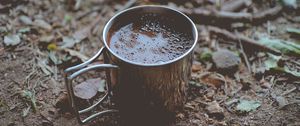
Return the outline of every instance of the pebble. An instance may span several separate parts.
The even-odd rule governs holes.
[[[206,108],[207,112],[209,116],[217,119],[220,120],[224,118],[224,111],[222,107],[220,107],[219,103],[215,101],[209,103],[208,104]]]
[[[224,49],[222,49],[217,51],[212,54],[212,58],[216,68],[220,73],[228,74],[232,74],[236,72],[238,69],[240,62],[240,57],[236,54],[231,51]]]

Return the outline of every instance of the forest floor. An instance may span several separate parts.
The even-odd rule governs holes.
[[[66,92],[62,70],[85,61],[99,50],[102,45],[101,38],[102,29],[107,21],[117,12],[136,5],[155,4],[166,5],[180,10],[188,15],[196,22],[199,34],[198,44],[195,50],[192,72],[192,77],[189,83],[188,100],[181,112],[176,115],[176,121],[171,125],[180,126],[204,126],[208,125],[229,126],[252,126],[256,125],[275,126],[300,126],[300,12],[300,4],[283,4],[275,0],[194,0],[188,1],[174,0],[170,1],[146,0],[137,1],[133,0],[121,0],[115,1],[103,0],[0,0],[0,7],[0,120],[0,126],[80,126],[73,113],[69,110],[66,101]],[[114,126],[118,125],[118,114],[91,122],[85,125],[110,125]]]

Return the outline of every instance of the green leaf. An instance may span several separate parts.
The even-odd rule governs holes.
[[[271,70],[283,72],[294,76],[296,77],[300,77],[300,72],[299,72],[296,70],[292,70],[286,65],[282,66],[278,66],[278,62],[283,58],[280,56],[278,56],[268,53],[269,58],[264,62],[266,69],[267,70]]]
[[[297,8],[297,0],[280,0],[284,6],[291,8],[295,8],[293,9]]]
[[[208,48],[204,48],[202,53],[201,53],[199,57],[200,61],[208,61],[212,59],[212,54],[213,52]]]
[[[241,112],[248,112],[256,110],[257,108],[261,106],[261,102],[252,100],[240,100],[239,104],[237,106],[237,110]]]
[[[31,29],[28,27],[24,27],[26,28],[22,28],[18,30],[18,33],[25,33],[30,32]]]
[[[64,18],[64,22],[66,23],[70,23],[73,17],[69,15],[65,15]]]
[[[28,108],[23,109],[22,113],[22,117],[26,117],[28,115],[30,108],[31,107],[26,107]]]
[[[300,35],[300,29],[292,28],[287,28],[286,30],[287,32],[295,34]]]
[[[37,107],[36,103],[36,99],[34,93],[33,93],[30,91],[26,90],[22,90],[21,92],[21,96],[25,98],[25,100],[30,101],[33,109],[35,113]]]
[[[296,77],[300,77],[300,72],[297,72],[297,70],[293,70],[295,71],[289,69],[287,66],[284,66],[283,69],[283,71],[292,75]]]
[[[260,37],[259,42],[264,45],[270,48],[272,48],[280,51],[284,54],[288,54],[299,55],[300,57],[300,45],[292,42],[282,40],[278,39],[271,39],[265,36],[266,37]]]
[[[267,71],[268,70],[274,69],[278,67],[278,62],[281,58],[281,56],[278,56],[268,53],[269,57],[264,63]]]

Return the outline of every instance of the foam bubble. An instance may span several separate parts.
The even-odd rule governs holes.
[[[114,51],[119,55],[127,59],[135,62],[150,63],[160,63],[172,60],[184,54],[187,50],[191,48],[192,45],[191,36],[176,30],[168,25],[161,23],[162,22],[166,22],[167,18],[163,18],[164,21],[160,21],[157,14],[146,14],[137,19],[141,20],[124,26],[114,32],[111,37],[110,42],[110,48]]]

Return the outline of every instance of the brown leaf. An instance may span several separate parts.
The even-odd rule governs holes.
[[[101,16],[97,16],[99,17],[95,17],[97,18],[89,24],[91,25],[89,25],[84,28],[80,29],[74,33],[72,37],[76,40],[77,43],[88,37],[91,33],[92,28],[93,28],[98,24],[102,17]]]
[[[91,27],[89,26],[87,27],[86,27],[77,31],[73,34],[73,38],[77,41],[79,42],[88,37],[88,36],[91,32]]]
[[[199,81],[203,83],[211,86],[217,88],[219,88],[225,83],[224,80],[213,73],[209,73],[211,74],[207,74],[199,77]]]
[[[38,19],[34,21],[33,24],[33,25],[44,29],[50,31],[52,30],[52,26],[47,22],[43,20],[39,19]]]
[[[192,67],[192,71],[194,72],[201,71],[199,70],[203,69],[200,62],[198,62],[194,61]]]
[[[100,78],[95,78],[97,79],[90,79],[83,82],[78,85],[77,84],[74,88],[74,92],[75,96],[79,97],[77,98],[86,99],[90,99],[96,95],[100,88],[102,90],[105,85],[106,84],[102,82],[105,81]]]
[[[271,88],[271,83],[270,82],[265,80],[266,79],[262,79],[260,82],[260,86],[263,88],[267,88],[267,89]]]
[[[82,62],[84,62],[88,60],[90,58],[81,53],[77,51],[71,49],[65,48],[63,49],[70,54],[72,56],[78,57]]]
[[[68,96],[66,93],[63,93],[59,94],[58,98],[56,100],[55,104],[55,108],[59,108],[61,110],[59,111],[66,112],[70,112],[72,111],[72,107],[71,109]]]

